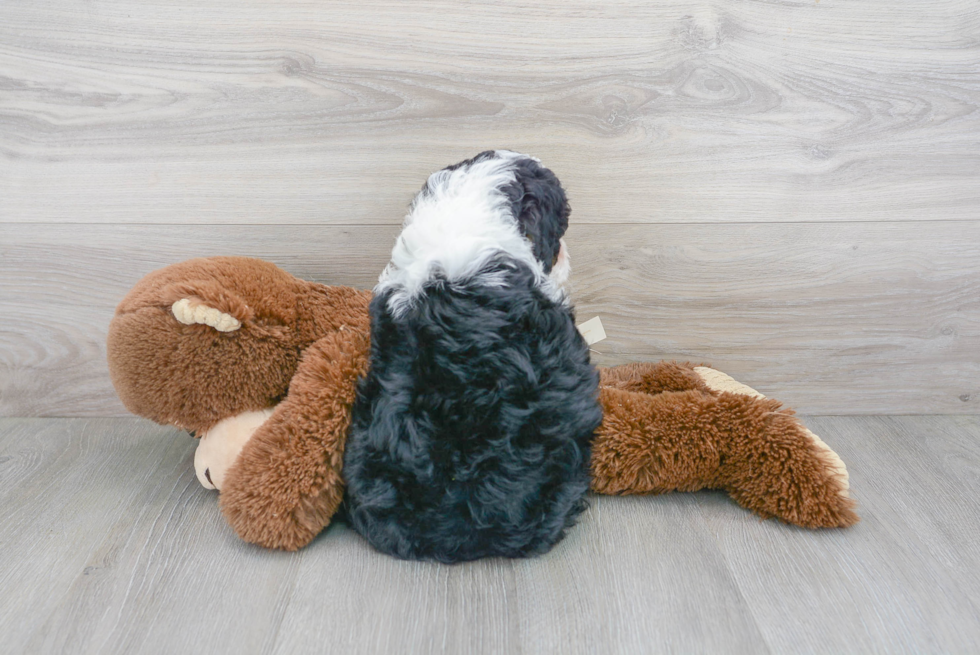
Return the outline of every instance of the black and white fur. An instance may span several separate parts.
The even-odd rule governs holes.
[[[560,240],[567,227],[569,207],[557,177],[533,158],[508,151],[489,151],[433,174],[415,199],[371,303],[371,351],[369,372],[360,385],[344,460],[350,523],[380,551],[402,557],[454,562],[489,556],[525,556],[549,550],[585,507],[591,439],[602,418],[597,398],[598,377],[561,286],[569,272],[568,255]]]

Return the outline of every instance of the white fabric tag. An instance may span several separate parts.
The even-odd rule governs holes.
[[[607,337],[601,322],[600,317],[597,316],[577,326],[578,329],[584,338],[587,344],[591,345],[603,340]]]

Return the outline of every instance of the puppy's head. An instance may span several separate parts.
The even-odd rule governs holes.
[[[565,192],[556,175],[549,169],[543,166],[537,158],[507,150],[490,150],[445,168],[430,177],[420,196],[437,192],[440,187],[451,185],[469,177],[483,173],[489,183],[486,192],[489,196],[497,195],[505,200],[504,214],[512,218],[520,235],[530,243],[532,255],[552,281],[560,285],[566,281],[570,271],[570,261],[567,248],[562,238],[568,227],[570,208]]]
[[[483,269],[486,262],[502,253],[525,263],[538,275],[541,286],[555,301],[564,297],[561,287],[569,275],[569,257],[561,239],[568,225],[569,207],[565,194],[556,176],[535,158],[506,150],[488,151],[433,173],[412,203],[402,231],[392,252],[392,260],[380,278],[375,294],[391,293],[389,304],[396,311],[407,304],[433,276],[450,281],[471,277]]]

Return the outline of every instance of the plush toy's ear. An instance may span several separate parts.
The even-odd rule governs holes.
[[[240,329],[243,322],[230,314],[221,311],[195,296],[181,298],[171,305],[171,312],[178,321],[186,325],[200,324],[209,326],[220,332],[230,332]]]
[[[173,300],[170,306],[171,312],[178,321],[186,325],[203,324],[222,332],[229,332],[240,329],[241,325],[254,317],[254,312],[242,298],[223,284],[210,280],[173,283],[164,289],[161,295],[164,301]]]

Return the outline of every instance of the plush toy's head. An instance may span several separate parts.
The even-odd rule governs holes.
[[[136,414],[193,432],[206,430],[222,419],[246,411],[268,408],[284,397],[303,346],[302,316],[298,316],[297,299],[309,294],[310,283],[303,282],[265,261],[229,257],[191,260],[153,272],[141,280],[118,306],[108,334],[108,364],[113,384],[126,407]]]

